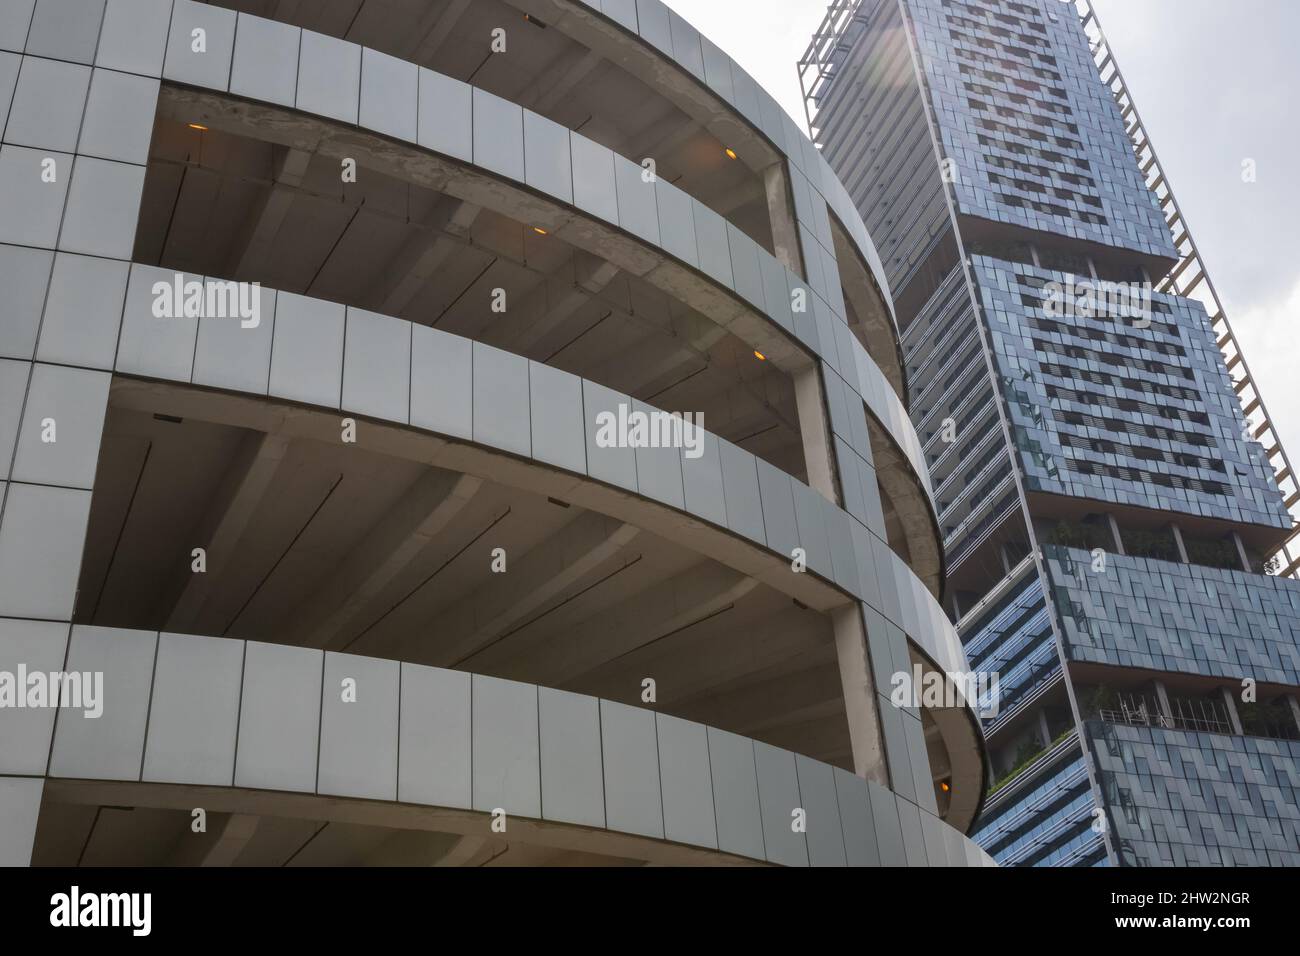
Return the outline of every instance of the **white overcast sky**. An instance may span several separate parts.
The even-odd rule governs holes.
[[[1295,0],[1092,0],[1248,360],[1295,467],[1300,470],[1300,358],[1297,336],[1300,314],[1300,190],[1295,186],[1300,149],[1300,57],[1295,53],[1300,30],[1300,3]],[[742,64],[805,127],[804,112],[795,65],[826,11],[827,0],[667,0],[671,6]],[[1256,182],[1242,182],[1242,159],[1255,160]]]

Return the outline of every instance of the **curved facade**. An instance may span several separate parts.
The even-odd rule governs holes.
[[[946,706],[892,706],[897,675],[967,672],[962,644],[940,607],[943,562],[932,488],[908,410],[898,339],[880,259],[847,193],[793,121],[719,49],[659,2],[414,3],[380,11],[309,8],[278,21],[275,3],[27,0],[0,14],[0,100],[7,106],[0,160],[0,271],[9,304],[0,333],[0,685],[11,674],[0,763],[1,860],[19,864],[627,862],[968,865],[989,860],[966,836],[984,790],[983,742],[973,705],[949,679]],[[40,703],[22,674],[63,681],[64,699]],[[194,808],[212,812],[213,826],[188,838]]]

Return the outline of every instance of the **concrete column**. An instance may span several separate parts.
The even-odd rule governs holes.
[[[832,441],[821,376],[817,366],[813,365],[794,374],[795,393],[800,429],[804,450],[809,485],[836,504],[840,503],[837,487]]]
[[[1250,573],[1252,569],[1248,555],[1244,546],[1244,542],[1236,530],[1231,532],[1231,537],[1237,550],[1243,571]]]
[[[854,770],[857,775],[885,786],[889,786],[878,706],[888,706],[877,692],[870,664],[867,646],[867,637],[861,610],[855,602],[832,612],[832,622],[851,743]]]
[[[1117,522],[1111,513],[1106,514],[1108,523],[1113,540],[1116,553],[1121,556],[1125,555],[1125,551],[1121,532]]]
[[[1153,681],[1162,716],[1171,719],[1165,723],[1171,726],[1172,716],[1172,710],[1166,688],[1163,682],[1159,681]]]
[[[1240,736],[1244,736],[1244,731],[1236,705],[1236,701],[1233,692],[1226,687],[1221,687],[1220,690],[1223,703],[1228,714],[1231,727],[1234,734]]]
[[[797,224],[789,182],[784,162],[777,162],[768,167],[763,174],[773,241],[773,251],[776,258],[801,277],[806,275],[804,270]]]
[[[1170,528],[1174,538],[1181,561],[1185,564],[1190,563],[1184,541],[1179,528],[1176,524],[1171,524]]]
[[[1041,709],[1038,712],[1038,721],[1041,740],[1044,748],[1050,746],[1052,739],[1045,715],[1045,711]]]
[[[1294,694],[1285,695],[1285,699],[1289,707],[1290,711],[1297,730],[1300,731],[1300,699]]]

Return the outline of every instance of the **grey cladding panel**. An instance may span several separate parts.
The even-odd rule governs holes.
[[[664,834],[655,714],[650,711],[602,700],[600,704],[605,782],[606,814],[609,828],[621,831],[662,838]]]
[[[84,682],[87,675],[102,673],[101,713],[96,716],[85,708],[59,708],[50,766],[51,776],[134,781],[139,780],[158,635],[154,632],[78,626],[72,629],[65,671],[80,673]]]
[[[537,686],[476,675],[472,679],[473,809],[491,812],[499,808],[509,814],[539,819],[541,808]]]
[[[0,671],[16,675],[20,667],[25,667],[29,673],[52,673],[63,669],[70,625],[65,623],[0,619]],[[0,746],[0,774],[20,774],[43,775],[46,771],[56,711],[53,707],[8,708],[4,714],[5,734]],[[27,693],[27,689],[17,685],[18,693]]]
[[[473,160],[472,88],[466,83],[420,67],[418,85],[419,111],[417,141],[420,146],[469,162]]]
[[[539,686],[538,701],[540,726],[542,809],[545,819],[602,828],[605,823],[599,701],[595,698]]]
[[[475,441],[525,456],[531,455],[531,444],[529,380],[529,363],[526,358],[475,341],[473,348],[473,436]]]
[[[279,292],[277,297],[270,379],[270,393],[275,396],[329,408],[339,408],[345,331],[345,306],[284,292]]]
[[[471,674],[406,663],[401,664],[400,751],[398,801],[468,809],[471,805]]]
[[[612,151],[578,134],[570,134],[572,162],[572,181],[574,192],[574,202],[577,207],[609,222],[617,224],[620,219],[615,174],[614,155]]]
[[[235,11],[187,0],[175,0],[163,71],[164,78],[196,86],[219,90],[227,90],[231,66],[236,19]]]
[[[796,759],[799,787],[806,818],[806,838],[810,864],[814,866],[844,866],[847,862],[833,769],[830,765],[797,754]]]
[[[399,662],[332,652],[325,655],[321,716],[321,735],[317,792],[377,800],[394,800],[397,792]]]
[[[244,651],[244,642],[214,637],[163,633],[159,637],[152,703],[149,708],[149,728],[142,779],[151,781],[230,786],[233,777]]]
[[[762,815],[764,839],[768,861],[790,866],[807,866],[809,862],[807,843],[804,834],[795,830],[793,826],[796,812],[802,808],[794,754],[761,742],[755,742],[754,747]]]
[[[756,464],[754,456],[726,441],[720,441],[720,453],[728,528],[759,543],[765,543],[763,516]]]
[[[367,416],[403,423],[408,421],[412,325],[405,321],[350,307],[347,311],[342,396],[342,408]]]
[[[473,143],[475,164],[513,180],[523,181],[525,177],[523,125],[523,112],[520,106],[478,88],[473,89]]]
[[[297,27],[264,18],[240,14],[237,25],[230,89],[232,93],[293,108],[296,100],[299,47],[302,31]]]
[[[658,742],[665,835],[667,839],[677,842],[716,848],[718,842],[711,777],[708,730],[704,725],[661,714],[657,717]]]
[[[320,650],[252,642],[247,642],[235,777],[235,786],[288,791],[315,792],[316,786],[323,665],[323,654]]]
[[[410,423],[415,426],[455,437],[468,439],[472,436],[473,381],[472,340],[417,324],[413,326],[411,402]]]
[[[299,110],[354,124],[358,123],[361,70],[361,47],[330,36],[304,30],[301,36],[296,101]]]
[[[723,851],[756,859],[765,859],[763,826],[754,756],[754,742],[750,739],[710,727],[708,734],[718,845]]]

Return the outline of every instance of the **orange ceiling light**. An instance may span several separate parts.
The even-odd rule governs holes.
[[[725,148],[725,153],[730,159],[735,160],[738,158],[737,153],[731,148]]]
[[[754,350],[753,355],[760,361],[766,361],[766,356],[758,350]]]

